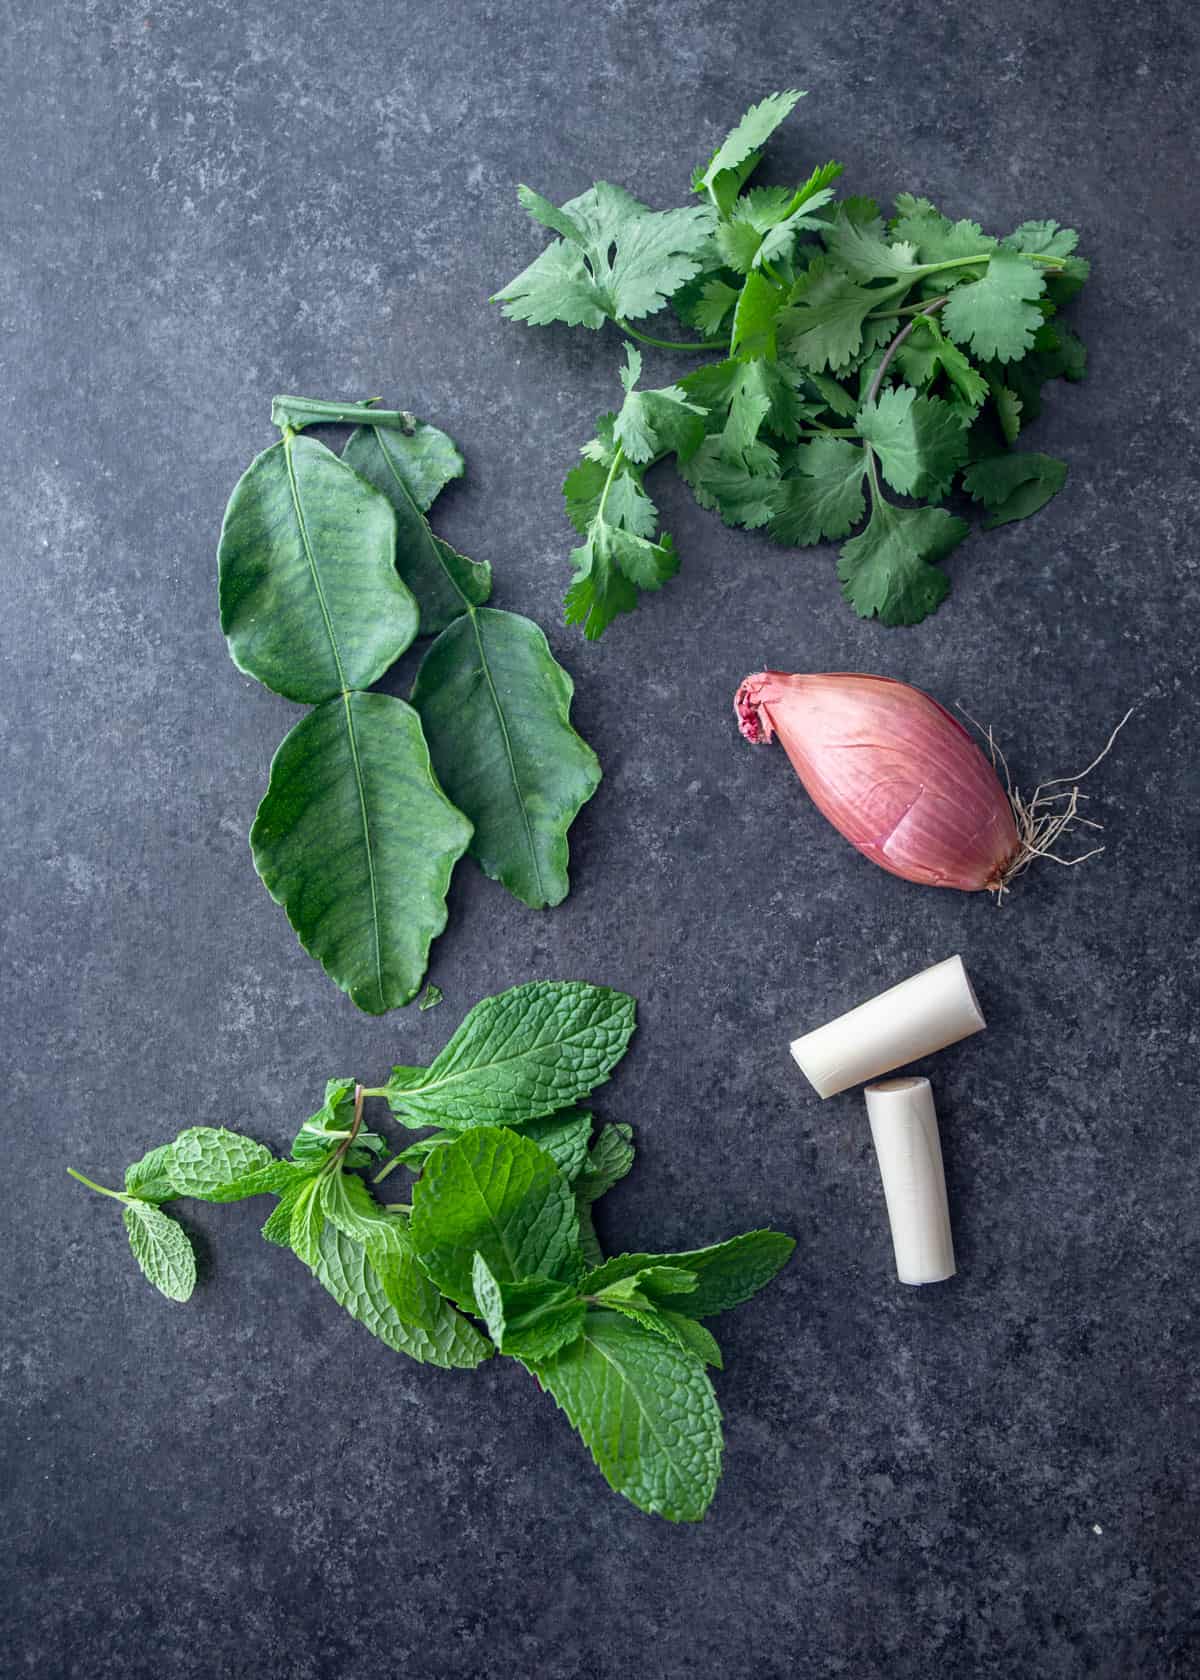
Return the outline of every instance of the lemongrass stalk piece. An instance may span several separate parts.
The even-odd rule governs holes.
[[[939,1050],[985,1028],[986,1024],[960,956],[956,955],[904,981],[790,1044],[791,1054],[820,1097],[826,1098]]]
[[[903,1076],[869,1085],[865,1092],[868,1115],[885,1194],[898,1278],[903,1284],[920,1285],[944,1281],[956,1272],[937,1117],[928,1079]]]

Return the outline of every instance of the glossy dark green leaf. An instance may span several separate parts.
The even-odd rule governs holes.
[[[435,770],[448,795],[475,827],[469,848],[486,873],[534,909],[559,904],[569,892],[567,831],[581,807],[594,794],[602,775],[595,754],[569,724],[573,682],[551,654],[545,635],[530,619],[485,607],[465,614],[443,631],[424,657],[411,698],[421,718]]]
[[[420,605],[420,634],[437,634],[472,605],[486,602],[491,592],[491,565],[470,560],[434,534],[423,515],[447,482],[463,473],[463,458],[450,437],[437,428],[419,422],[411,433],[360,426],[348,439],[342,458],[377,488],[391,502],[396,518],[396,568]]]
[[[418,605],[394,566],[396,523],[391,503],[322,444],[306,436],[289,434],[255,460],[235,487],[226,511],[219,549],[220,614],[231,655],[237,667],[288,699],[315,704],[345,690],[370,687],[411,643],[418,629]]]
[[[446,926],[445,898],[453,866],[470,841],[471,824],[447,799],[434,777],[418,716],[404,701],[380,694],[352,693],[327,702],[303,718],[282,743],[272,764],[270,782],[250,833],[255,865],[272,897],[284,907],[302,945],[363,1011],[376,1014],[410,1001],[421,985],[431,942]]]

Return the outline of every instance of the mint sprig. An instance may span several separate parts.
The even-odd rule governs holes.
[[[722,1450],[720,1414],[706,1367],[721,1368],[721,1350],[701,1320],[748,1298],[786,1262],[794,1243],[779,1233],[761,1231],[679,1254],[627,1254],[604,1260],[591,1219],[591,1205],[628,1172],[634,1158],[630,1126],[603,1125],[593,1143],[591,1114],[570,1105],[607,1079],[634,1031],[634,999],[580,982],[540,982],[482,1000],[427,1069],[399,1068],[380,1089],[410,1127],[437,1125],[375,1172],[376,1185],[401,1163],[415,1173],[410,1202],[381,1203],[362,1172],[385,1149],[382,1138],[363,1127],[367,1089],[352,1079],[329,1080],[321,1109],[300,1128],[290,1160],[226,1128],[189,1127],[130,1166],[123,1191],[107,1189],[71,1169],[77,1180],[120,1205],[134,1256],[149,1281],[172,1302],[188,1300],[196,1280],[195,1255],[183,1227],[158,1204],[190,1196],[217,1204],[263,1193],[277,1198],[262,1235],[296,1254],[328,1293],[387,1346],[420,1362],[468,1370],[496,1353],[521,1361],[577,1428],[610,1485],[645,1511],[679,1522],[701,1518],[716,1489]]]

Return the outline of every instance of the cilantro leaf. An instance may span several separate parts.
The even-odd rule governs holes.
[[[942,309],[942,321],[948,335],[961,344],[968,345],[978,357],[1006,362],[1021,359],[1032,346],[1043,317],[1035,302],[1045,291],[1045,277],[1037,266],[1016,253],[1002,247],[995,250],[983,275],[969,284],[956,287]]]
[[[1067,463],[1035,452],[990,457],[973,464],[964,475],[963,486],[974,500],[981,502],[990,510],[990,516],[984,523],[984,530],[1027,517],[1038,510],[1063,488],[1068,474]]]
[[[734,312],[731,337],[731,354],[744,359],[758,357],[773,357],[775,353],[775,318],[784,302],[783,292],[757,272],[752,272],[745,281]]]
[[[707,166],[694,172],[691,185],[695,192],[708,194],[723,214],[727,214],[738,191],[759,160],[763,146],[805,94],[797,89],[772,94],[750,107],[713,154]]]
[[[182,1303],[190,1298],[196,1282],[196,1264],[194,1250],[185,1232],[176,1221],[148,1201],[134,1200],[123,1206],[123,1218],[131,1249],[144,1275],[167,1299]]]
[[[583,1438],[607,1483],[643,1510],[676,1521],[699,1521],[711,1501],[720,1473],[722,1450],[720,1411],[704,1366],[693,1354],[613,1311],[589,1310],[580,1336],[550,1360],[526,1362]]]
[[[500,1352],[529,1361],[547,1360],[582,1334],[587,1308],[572,1286],[546,1278],[531,1278],[509,1283],[496,1278],[481,1253],[475,1253],[472,1278],[474,1297],[492,1340]]]
[[[609,1259],[584,1277],[579,1291],[589,1295],[652,1267],[680,1268],[697,1276],[696,1290],[674,1295],[670,1308],[694,1319],[718,1314],[744,1302],[766,1285],[788,1260],[795,1246],[794,1239],[770,1230],[756,1230],[699,1250],[662,1254],[624,1254]]]
[[[907,383],[919,390],[932,383],[939,374],[944,374],[967,408],[975,409],[987,398],[988,382],[975,369],[966,355],[942,333],[935,319],[929,315],[917,315],[909,336],[896,352],[896,360]]]
[[[789,459],[789,470],[778,484],[769,532],[774,540],[789,545],[808,546],[824,540],[844,537],[862,518],[866,507],[862,482],[867,470],[866,452],[860,445],[845,439],[823,436],[798,446]]]
[[[915,245],[904,242],[889,243],[882,231],[855,221],[840,213],[836,220],[824,230],[823,237],[830,256],[840,269],[855,281],[896,280],[903,279],[913,282],[917,276],[917,254]]]
[[[940,501],[949,489],[954,476],[967,458],[967,436],[952,407],[938,398],[919,397],[911,387],[902,386],[884,389],[875,402],[864,405],[857,418],[860,437],[873,446],[886,479],[896,491],[928,501]]]
[[[626,994],[581,982],[538,982],[522,985],[483,1000],[472,1009],[429,1068],[395,1067],[387,1089],[388,1103],[404,1124],[414,1127],[437,1125],[456,1132],[475,1126],[521,1122],[550,1114],[581,1098],[606,1081],[625,1052],[635,1024],[635,1000]]]
[[[701,270],[701,254],[710,241],[713,227],[712,212],[702,205],[656,213],[621,188],[607,182],[599,182],[559,210],[526,186],[517,195],[534,218],[562,236],[495,296],[508,316],[537,326],[557,321],[597,329],[608,319],[630,321],[654,312]]]
[[[985,256],[995,249],[997,242],[994,237],[985,235],[977,222],[965,219],[952,223],[926,199],[900,193],[896,200],[897,216],[889,226],[893,239],[915,247],[920,265],[933,264],[978,255]],[[937,276],[936,285],[940,291],[973,277],[969,269],[947,271]]]
[[[914,625],[936,609],[949,590],[949,579],[936,566],[968,533],[968,525],[939,507],[900,508],[878,497],[866,529],[843,545],[838,566],[844,596],[860,617],[878,616],[886,625]]]
[[[692,308],[691,319],[698,330],[707,338],[716,337],[736,304],[740,294],[738,289],[718,278],[707,280],[704,284],[699,298]]]
[[[495,1278],[511,1283],[536,1275],[574,1284],[583,1269],[579,1246],[574,1193],[549,1156],[521,1134],[501,1127],[482,1126],[466,1132],[452,1144],[433,1153],[413,1190],[410,1232],[417,1260],[443,1293],[470,1310],[477,1310],[472,1281],[475,1255],[480,1252]]]
[[[844,367],[856,357],[862,348],[865,318],[888,301],[890,291],[864,288],[826,259],[817,256],[796,283],[786,305],[775,319],[778,345],[802,367],[817,372]]]
[[[706,438],[700,449],[680,470],[701,506],[717,512],[726,524],[754,529],[765,524],[771,519],[779,473],[779,457],[768,445],[757,443],[739,452],[729,452],[720,436]]]

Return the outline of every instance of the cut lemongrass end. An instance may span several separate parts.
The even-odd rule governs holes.
[[[938,1051],[985,1028],[986,1024],[960,956],[956,955],[904,981],[823,1026],[792,1041],[790,1048],[794,1060],[823,1099]]]
[[[884,1191],[899,1281],[912,1286],[946,1281],[956,1270],[937,1117],[928,1079],[905,1076],[869,1085],[864,1095]]]

